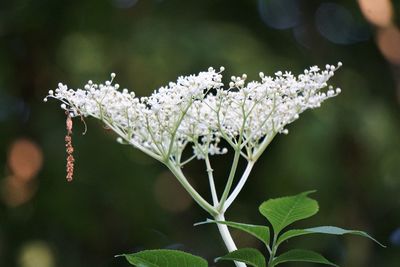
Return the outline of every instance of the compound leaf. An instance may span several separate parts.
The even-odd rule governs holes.
[[[294,249],[289,251],[282,254],[274,259],[272,263],[272,267],[282,263],[289,262],[310,262],[324,264],[338,267],[338,265],[334,264],[318,253],[308,250]]]
[[[181,251],[161,249],[162,250],[146,250],[139,252],[131,254],[126,254],[120,255],[125,257],[129,263],[134,266],[141,267],[207,267],[208,265],[207,261],[200,257]]]
[[[266,262],[265,258],[260,251],[257,250],[252,248],[242,248],[237,250],[236,250],[227,254],[227,255],[217,258],[216,261],[225,260],[237,261],[246,263],[248,265],[255,267],[266,267]]]
[[[319,207],[317,201],[308,197],[307,195],[315,191],[308,191],[294,196],[290,196],[273,199],[266,201],[260,205],[259,210],[262,215],[266,217],[271,224],[273,228],[275,235],[278,235],[281,230],[287,226],[299,220],[304,219],[310,217],[314,215],[318,212]]]

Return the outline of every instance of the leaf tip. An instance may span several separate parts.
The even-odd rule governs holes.
[[[300,194],[302,195],[309,196],[307,195],[315,193],[318,191],[316,190],[310,190],[306,191]]]

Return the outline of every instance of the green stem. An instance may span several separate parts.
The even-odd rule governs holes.
[[[268,137],[265,138],[262,142],[259,147],[255,152],[250,158],[251,160],[255,161],[260,157],[271,142],[274,138],[276,136],[277,132],[274,132],[273,134]]]
[[[173,148],[174,141],[175,137],[180,125],[189,109],[194,101],[191,100],[188,105],[184,110],[176,123],[176,126],[171,136],[170,143],[166,156],[166,160],[169,157]]]
[[[221,198],[219,203],[218,210],[222,210],[224,206],[226,200],[228,196],[232,186],[234,178],[236,172],[240,157],[240,152],[241,152],[239,148],[238,147],[235,151],[235,152],[232,165],[228,179],[228,180]]]
[[[180,169],[180,168],[176,167],[172,162],[168,161],[168,162],[164,164],[167,166],[190,195],[199,205],[211,215],[214,216],[218,215],[218,211],[203,198],[191,185],[187,180],[186,178]]]
[[[271,250],[269,259],[268,263],[268,267],[273,267],[273,261],[275,257],[277,251],[277,247],[278,247],[276,244],[277,240],[277,236],[278,235],[274,234]]]
[[[248,161],[248,163],[244,172],[238,183],[235,188],[227,199],[223,207],[222,211],[225,212],[234,201],[242,189],[248,178],[253,167],[255,163],[254,161]]]
[[[207,169],[207,173],[208,175],[210,188],[214,206],[215,208],[218,204],[218,199],[215,184],[213,174],[213,169],[212,169],[208,154],[205,155],[205,160]]]
[[[127,142],[135,147],[146,154],[161,162],[163,162],[163,158],[150,150],[135,142],[126,137],[126,135],[120,130],[112,125],[112,124],[105,120],[102,121],[111,129],[121,137]]]

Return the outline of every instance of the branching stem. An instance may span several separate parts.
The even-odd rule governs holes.
[[[255,161],[249,161],[243,174],[235,188],[227,199],[223,207],[223,212],[225,212],[230,206],[234,201],[242,189],[248,178],[255,163]]]
[[[205,210],[211,215],[214,216],[218,215],[218,211],[203,198],[191,185],[186,178],[182,172],[180,168],[173,164],[172,162],[168,161],[169,162],[165,163],[166,165],[176,177],[178,180],[186,190],[197,203]]]
[[[217,207],[218,203],[218,199],[215,184],[213,174],[213,170],[211,166],[208,154],[205,155],[205,159],[207,170],[207,172],[209,180],[210,189],[213,201],[214,208],[215,207]]]

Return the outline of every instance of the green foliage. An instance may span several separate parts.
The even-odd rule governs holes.
[[[310,217],[314,215],[319,211],[318,202],[306,196],[314,191],[309,191],[293,196],[291,196],[274,199],[271,199],[261,204],[259,208],[260,213],[268,219],[272,226],[274,231],[274,235],[278,235],[282,229],[296,221]]]
[[[237,261],[246,263],[247,264],[254,267],[266,267],[266,262],[265,258],[262,254],[262,253],[255,249],[251,248],[242,248],[227,254],[227,255],[217,258],[216,261],[225,260]]]
[[[269,245],[270,241],[270,232],[268,227],[267,226],[257,225],[247,224],[228,221],[217,221],[208,219],[207,221],[195,224],[197,225],[209,223],[213,223],[224,224],[229,226],[233,228],[241,230],[255,237],[261,241],[267,246]]]
[[[380,245],[384,246],[365,232],[356,230],[348,230],[333,226],[324,226],[302,229],[295,229],[284,231],[287,226],[295,222],[315,215],[318,211],[318,202],[308,197],[312,191],[308,191],[297,195],[268,200],[260,205],[259,210],[262,215],[267,218],[272,226],[273,234],[272,241],[270,235],[270,230],[268,226],[247,224],[228,221],[224,221],[208,220],[195,225],[210,223],[223,224],[250,234],[264,243],[269,253],[269,259],[267,264],[265,256],[259,251],[252,248],[243,248],[236,250],[216,259],[216,261],[233,261],[242,262],[250,266],[257,267],[273,267],[286,262],[307,262],[316,263],[334,266],[338,266],[328,260],[317,252],[301,249],[292,249],[277,256],[278,247],[284,242],[294,237],[312,234],[319,234],[340,235],[349,234],[356,235],[368,238]],[[207,267],[207,262],[202,258],[184,252],[171,250],[149,250],[131,254],[125,254],[126,259],[133,265],[139,267]]]
[[[128,261],[128,262],[134,266],[141,267],[208,267],[207,261],[201,258],[202,257],[195,256],[185,252],[173,250],[146,250],[137,253],[120,255],[125,257]]]
[[[294,249],[287,252],[283,253],[279,256],[275,258],[272,262],[271,266],[275,266],[282,263],[287,262],[310,262],[324,264],[334,266],[339,266],[329,261],[324,257],[318,253],[317,253],[313,251],[298,249]]]
[[[311,234],[321,234],[338,235],[351,234],[369,238],[380,245],[384,246],[365,232],[356,230],[348,230],[332,226],[322,226],[304,229],[298,229],[283,231],[287,226],[300,220],[308,218],[314,215],[318,212],[318,205],[317,201],[307,196],[314,191],[308,191],[297,195],[268,200],[260,205],[259,210],[262,215],[267,218],[271,225],[273,232],[273,237],[271,241],[270,236],[270,231],[261,226],[242,224],[231,222],[222,222],[209,220],[206,222],[211,222],[225,224],[231,227],[247,232],[261,240],[260,233],[268,233],[268,238],[269,242],[265,242],[269,254],[268,267],[272,267],[285,262],[308,262],[324,264],[333,266],[337,266],[319,254],[313,251],[298,249],[293,249],[278,256],[277,251],[280,244],[285,241],[293,237]],[[242,252],[238,253],[240,257],[232,252],[221,258],[225,259],[241,261],[247,263],[252,262],[254,266],[261,266],[254,263],[256,253],[252,250],[252,254],[247,254]]]
[[[366,233],[362,231],[354,230],[348,230],[333,226],[321,226],[319,227],[310,228],[304,229],[297,229],[289,230],[284,233],[278,238],[277,245],[279,245],[283,242],[293,237],[294,237],[311,234],[322,234],[339,235],[350,234],[357,235],[368,238],[372,240],[378,244],[383,247],[385,247],[385,246],[372,237]]]

